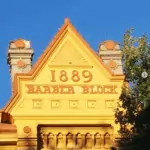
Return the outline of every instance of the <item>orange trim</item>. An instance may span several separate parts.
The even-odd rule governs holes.
[[[85,45],[90,51],[94,56],[103,66],[109,73],[112,77],[119,76],[125,77],[123,76],[125,75],[116,75],[112,74],[112,73],[103,63],[102,59],[94,53],[94,51],[89,45],[77,31],[70,22],[68,18],[66,18],[64,22],[64,24],[59,30],[54,38],[50,43],[46,49],[39,58],[33,67],[31,71],[27,74],[19,73],[19,74],[17,73],[14,78],[14,82],[13,87],[14,91],[13,95],[9,101],[8,102],[3,109],[3,111],[8,112],[10,108],[14,105],[17,99],[20,96],[18,92],[19,91],[18,87],[20,79],[33,79],[36,75],[38,71],[42,68],[45,63],[47,59],[52,53],[60,40],[66,32],[66,28],[68,27],[72,28],[71,29],[77,36]]]
[[[112,41],[114,40],[107,40],[105,41],[99,45],[104,45],[107,51],[108,50],[115,50],[115,46],[120,44],[117,44],[119,43]]]
[[[15,125],[2,123],[0,125],[0,133],[3,132],[9,132],[9,133],[13,132],[17,132],[17,129]]]
[[[14,41],[14,43],[17,49],[18,48],[25,48],[25,44],[23,39],[18,39]]]

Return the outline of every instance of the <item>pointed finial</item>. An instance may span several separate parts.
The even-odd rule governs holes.
[[[69,18],[65,18],[64,21],[64,23],[70,23],[70,19]]]

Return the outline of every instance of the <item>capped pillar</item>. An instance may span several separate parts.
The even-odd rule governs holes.
[[[16,73],[27,73],[31,70],[32,66],[32,61],[33,55],[34,53],[32,47],[31,49],[31,45],[30,41],[29,41],[22,39],[16,39],[18,40],[11,41],[9,44],[7,59],[7,64],[9,64],[10,68],[10,74],[12,83],[13,83],[14,77]]]
[[[122,58],[121,54],[120,45],[118,43],[111,40],[106,40],[108,41],[105,41],[101,43],[100,44],[98,50],[98,54],[102,59],[104,63],[113,73],[117,75],[118,74],[123,74],[122,62]]]

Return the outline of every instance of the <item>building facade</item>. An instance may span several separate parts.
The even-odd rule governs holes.
[[[113,145],[119,137],[118,132],[118,127],[115,123],[114,109],[116,108],[117,101],[121,93],[121,88],[123,83],[124,77],[122,70],[121,53],[119,44],[110,40],[102,42],[99,46],[97,53],[91,49],[87,42],[83,38],[76,30],[74,26],[70,23],[69,19],[65,19],[63,26],[61,27],[52,41],[34,65],[32,67],[32,60],[34,52],[29,41],[21,39],[14,40],[9,43],[7,62],[10,67],[10,73],[12,85],[12,96],[5,107],[0,110],[0,116],[1,120],[0,127],[0,150],[39,150],[62,149],[95,149],[99,150],[108,149]]]

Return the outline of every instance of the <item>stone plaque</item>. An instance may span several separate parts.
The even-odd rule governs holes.
[[[42,108],[42,100],[40,99],[33,99],[33,108],[36,109]]]
[[[51,100],[51,108],[59,108],[60,106],[60,101],[58,100]]]
[[[77,100],[69,100],[69,107],[72,108],[78,108],[79,104],[79,101]]]
[[[114,100],[105,100],[105,107],[108,109],[114,108]]]
[[[87,103],[87,107],[90,108],[96,108],[96,100],[88,100]]]

